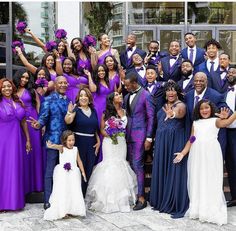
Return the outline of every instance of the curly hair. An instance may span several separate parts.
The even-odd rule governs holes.
[[[2,91],[3,83],[7,81],[8,82],[11,84],[12,88],[12,93],[11,98],[12,96],[13,101],[19,103],[23,108],[24,106],[23,102],[19,99],[19,98],[17,94],[17,89],[13,82],[10,80],[6,78],[2,78],[1,80],[0,78],[0,101],[2,101],[3,96],[1,92]]]
[[[163,96],[166,101],[166,92],[169,90],[173,90],[177,92],[178,99],[182,101],[183,101],[184,97],[184,95],[180,87],[175,81],[171,80],[170,80],[165,84],[164,89]]]
[[[211,109],[211,114],[209,118],[214,117],[215,117],[215,113],[219,111],[218,110],[214,103],[207,99],[203,99],[199,101],[194,108],[193,116],[193,120],[195,121],[201,119],[202,119],[202,117],[200,113],[200,108],[203,103],[205,103],[209,105]]]
[[[113,92],[109,94],[106,98],[106,108],[104,112],[104,120],[108,120],[110,117],[115,116],[115,117],[117,116],[117,112],[115,107],[113,103],[114,98],[115,96],[115,92]]]
[[[89,100],[89,106],[92,110],[94,108],[93,97],[91,91],[86,87],[84,87],[80,89],[76,97],[76,98],[75,102],[77,106],[80,106],[79,101],[79,99],[81,91],[85,91],[86,94]]]
[[[25,69],[21,69],[17,71],[13,77],[13,82],[18,90],[20,86],[21,79],[24,73],[28,73],[29,77],[29,79],[28,83],[24,86],[26,90],[28,90],[31,96],[31,103],[34,108],[36,105],[36,95],[34,87],[34,83],[33,78],[30,72]]]
[[[209,47],[211,45],[215,45],[218,49],[222,49],[222,47],[219,42],[214,39],[210,39],[212,40],[209,40],[205,43],[204,48],[206,51],[208,46]]]
[[[100,90],[100,79],[98,75],[98,71],[99,67],[103,67],[104,71],[105,71],[105,75],[104,79],[109,89],[110,85],[109,80],[109,76],[108,67],[107,69],[106,65],[102,64],[98,64],[98,66],[97,64],[94,70],[94,82],[97,88],[97,91],[99,94]]]

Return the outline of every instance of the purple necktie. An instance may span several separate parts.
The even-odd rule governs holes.
[[[189,59],[192,63],[193,65],[193,53],[194,49],[192,48],[191,47],[190,52]]]
[[[213,78],[214,72],[214,61],[209,62],[211,63],[210,72],[210,74]]]
[[[195,96],[195,100],[194,105],[195,107],[196,105],[199,101],[200,97],[199,96]]]

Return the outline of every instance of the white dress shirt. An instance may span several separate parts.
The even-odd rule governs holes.
[[[219,65],[219,59],[217,56],[217,58],[213,60],[209,60],[208,58],[206,65],[207,63],[207,68],[210,73],[211,65],[213,65],[209,62],[213,61],[214,63],[214,71],[216,71]]]
[[[129,59],[130,58],[136,49],[136,46],[134,46],[133,48],[132,46],[132,51],[130,50],[127,51],[127,55]]]
[[[189,75],[187,80],[186,78],[183,82],[183,88],[184,90],[193,77],[193,74],[190,75],[190,77]]]
[[[236,83],[234,86],[235,90],[233,91],[228,91],[227,94],[226,98],[226,102],[229,107],[233,112],[235,111],[236,97]],[[226,127],[229,128],[236,128],[236,120],[228,126]]]

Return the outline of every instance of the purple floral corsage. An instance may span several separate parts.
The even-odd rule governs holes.
[[[65,163],[63,167],[66,171],[70,171],[71,169],[71,164],[68,162],[69,163]]]
[[[45,46],[48,52],[51,52],[55,49],[57,49],[57,43],[56,42],[52,40],[52,41],[47,42]]]
[[[19,21],[17,24],[16,28],[17,30],[20,34],[24,34],[25,32],[25,28],[27,27],[27,23],[23,21]]]
[[[24,49],[24,45],[22,41],[18,40],[14,41],[13,40],[11,47],[12,47],[12,51],[15,53],[16,53],[16,49],[14,48],[18,47],[21,48],[22,52]]]
[[[67,35],[67,32],[63,29],[57,29],[55,32],[55,37],[58,39],[65,39]]]
[[[88,34],[90,35],[86,35],[84,38],[83,43],[85,47],[87,47],[91,46],[95,47],[97,43],[96,37],[92,35]]]
[[[196,138],[195,136],[191,136],[189,139],[189,140],[191,144],[195,142]]]

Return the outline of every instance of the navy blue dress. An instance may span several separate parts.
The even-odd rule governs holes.
[[[89,179],[92,173],[93,168],[95,164],[96,158],[94,145],[96,144],[96,132],[98,132],[99,128],[98,123],[98,119],[97,114],[95,109],[92,109],[92,112],[90,117],[86,116],[82,111],[80,108],[76,107],[75,110],[76,114],[74,120],[70,125],[69,127],[74,133],[75,131],[75,145],[78,149],[80,156],[84,166],[85,172],[87,178],[87,182],[82,181],[82,187],[83,195],[85,196]],[[95,136],[89,136],[83,135],[80,133],[93,135]]]
[[[167,213],[172,215],[172,218],[178,218],[183,217],[185,213],[188,208],[189,202],[187,190],[187,158],[185,157],[180,163],[176,164],[173,163],[174,153],[179,152],[183,149],[187,140],[185,133],[185,117],[181,119],[174,118],[164,121],[166,115],[162,108],[157,113],[157,121],[158,127],[156,132],[155,141],[154,157],[153,161],[152,176],[150,196],[150,204],[155,210],[159,210],[161,212]]]

